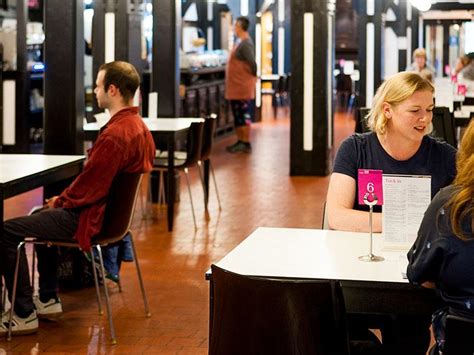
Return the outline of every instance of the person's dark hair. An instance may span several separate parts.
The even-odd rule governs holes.
[[[104,89],[106,93],[110,85],[114,85],[119,89],[124,101],[127,102],[132,99],[140,83],[140,77],[137,71],[133,65],[127,62],[121,61],[116,61],[112,62],[106,63],[100,66],[99,71],[105,71],[104,78]]]
[[[241,16],[236,19],[236,22],[239,22],[241,29],[245,31],[246,32],[248,32],[248,29],[250,25],[250,23],[247,17]]]

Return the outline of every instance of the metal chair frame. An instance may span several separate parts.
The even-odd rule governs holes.
[[[122,239],[129,233],[138,277],[143,299],[146,318],[151,316],[142,277],[135,246],[130,228],[133,217],[136,200],[140,188],[142,177],[141,173],[137,181],[135,182],[133,200],[129,201],[132,205],[130,210],[127,221],[120,221],[126,223],[126,227],[117,231],[111,226],[111,231],[112,235],[102,235],[102,232],[96,239],[92,241],[92,247],[97,250],[99,257],[99,264],[101,273],[109,325],[111,336],[111,340],[113,344],[117,343],[115,330],[112,315],[108,291],[105,276],[105,270],[101,248],[109,244],[114,243]],[[26,244],[53,246],[61,246],[75,248],[80,248],[79,244],[75,242],[51,241],[44,239],[39,240],[35,238],[27,238],[18,244],[13,287],[11,306],[9,314],[9,326],[7,336],[7,340],[11,341],[12,331],[12,323],[18,278],[21,251],[25,248]],[[96,262],[94,257],[92,257],[92,264],[99,314],[103,314],[101,302],[100,289],[96,267]],[[119,209],[112,203],[106,207],[106,218],[108,210]],[[104,219],[103,229],[107,234],[107,223],[111,223],[114,221],[108,221]],[[119,193],[121,189],[117,188],[115,193]],[[34,283],[34,273],[31,281]],[[111,191],[109,197],[114,193]],[[34,269],[34,259],[33,261],[33,271]],[[5,299],[5,291],[3,296]],[[117,195],[114,199],[117,200]]]

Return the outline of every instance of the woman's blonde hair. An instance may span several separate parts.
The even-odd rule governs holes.
[[[425,79],[417,73],[413,72],[401,72],[390,77],[378,88],[373,100],[372,106],[370,111],[366,117],[368,127],[372,131],[382,135],[386,133],[386,128],[388,120],[383,111],[383,104],[387,103],[393,106],[397,106],[410,97],[417,91],[429,91],[434,94],[434,87],[429,81]]]
[[[427,58],[426,51],[424,48],[417,48],[413,53],[413,60],[418,57],[424,57],[425,59]]]
[[[461,239],[467,239],[466,233],[462,228],[462,221],[470,214],[472,218],[471,225],[474,230],[474,121],[471,120],[463,136],[457,156],[456,164],[457,172],[453,185],[457,187],[456,192],[446,204],[450,209],[450,216],[451,226],[454,234]]]

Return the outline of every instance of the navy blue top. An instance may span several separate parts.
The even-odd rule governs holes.
[[[455,191],[453,185],[441,190],[434,198],[426,211],[418,233],[416,241],[408,253],[409,264],[407,270],[407,276],[410,282],[420,284],[426,281],[435,282],[436,286],[440,293],[442,299],[446,305],[458,310],[474,315],[474,237],[471,224],[472,216],[468,215],[462,224],[462,228],[467,234],[468,240],[461,240],[452,233],[449,215],[449,209],[446,209],[445,205]]]
[[[337,153],[334,165],[333,172],[340,173],[350,176],[356,180],[356,193],[353,208],[360,210],[368,210],[367,206],[358,205],[358,186],[357,182],[358,176],[358,169],[375,169],[382,170],[384,174],[423,175],[427,175],[431,176],[431,198],[442,188],[450,184],[453,180],[456,174],[455,161],[456,150],[450,145],[444,142],[439,141],[429,136],[424,136],[419,149],[412,157],[407,160],[401,161],[395,159],[388,154],[383,148],[378,139],[376,134],[372,132],[360,134],[354,134],[343,141]],[[374,211],[380,212],[380,206],[375,206]]]

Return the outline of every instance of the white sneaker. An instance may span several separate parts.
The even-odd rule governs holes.
[[[36,333],[38,329],[38,320],[37,315],[34,310],[27,318],[22,318],[18,317],[14,312],[12,322],[12,335],[24,335]],[[0,337],[8,333],[9,321],[9,312],[5,312],[2,316],[2,323],[0,323]]]
[[[62,308],[62,304],[60,299],[51,298],[51,299],[43,304],[38,296],[33,299],[37,314],[39,319],[47,319],[56,318],[61,315],[63,311]]]

